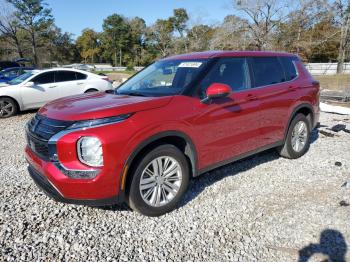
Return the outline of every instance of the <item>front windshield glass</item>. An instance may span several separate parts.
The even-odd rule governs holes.
[[[138,96],[164,96],[180,94],[186,87],[190,85],[207,64],[207,60],[202,59],[200,60],[165,60],[154,63],[142,71],[120,86],[116,91],[117,94],[124,94]]]
[[[16,85],[21,83],[33,75],[35,75],[31,72],[26,72],[28,73],[25,73],[16,78],[15,78],[12,80],[8,82],[7,83],[11,85]]]

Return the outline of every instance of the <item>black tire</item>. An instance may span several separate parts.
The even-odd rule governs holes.
[[[5,97],[0,97],[0,118],[7,118],[16,115],[18,111],[18,107],[16,102],[13,99]]]
[[[89,89],[84,92],[87,93],[98,92],[98,90],[96,89]]]
[[[278,149],[279,154],[283,157],[291,159],[295,159],[300,157],[304,155],[308,150],[310,145],[310,135],[311,125],[309,121],[304,114],[297,114],[293,119],[289,127],[287,135],[285,140],[285,144],[279,148]],[[299,150],[295,150],[292,145],[292,143],[293,131],[296,125],[301,122],[304,123],[306,128],[305,139],[305,143]]]
[[[162,215],[174,210],[186,191],[188,186],[190,176],[188,163],[185,156],[178,148],[174,146],[169,144],[165,144],[157,147],[145,154],[143,158],[135,165],[131,174],[132,175],[132,179],[128,186],[127,195],[127,200],[130,207],[135,210],[144,215],[153,217]],[[181,185],[179,185],[178,190],[171,201],[161,206],[153,206],[145,201],[141,195],[140,188],[141,187],[140,183],[143,172],[150,165],[152,161],[161,157],[169,157],[174,159],[179,165],[181,169],[182,175]],[[154,189],[153,192],[158,189]]]

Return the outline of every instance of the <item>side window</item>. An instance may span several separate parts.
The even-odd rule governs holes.
[[[55,82],[60,82],[71,81],[75,81],[76,79],[76,77],[75,72],[71,71],[56,71],[55,76]]]
[[[46,72],[48,73],[43,73],[33,78],[32,81],[36,84],[42,84],[53,83],[54,81],[54,72]]]
[[[230,86],[233,92],[235,92],[247,89],[250,86],[249,81],[248,66],[246,58],[221,58],[217,63],[206,76],[201,83],[200,87],[201,93],[200,95],[203,96],[206,90],[211,84],[216,83],[222,83]]]
[[[255,82],[254,87],[258,87],[270,85],[279,83],[284,82],[286,81],[283,68],[279,61],[277,57],[255,57],[251,59],[252,63],[252,69],[254,74],[254,78]]]
[[[297,77],[297,72],[296,67],[294,63],[295,60],[296,62],[296,58],[290,57],[280,57],[280,60],[283,66],[285,73],[286,77],[286,81],[288,81],[292,80]]]
[[[87,75],[82,73],[76,72],[75,71],[76,77],[76,79],[79,80],[83,80],[87,78]]]

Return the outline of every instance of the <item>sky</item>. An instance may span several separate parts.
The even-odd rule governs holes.
[[[81,31],[86,28],[91,28],[97,31],[102,31],[102,24],[104,19],[111,14],[117,13],[129,17],[139,16],[145,20],[147,25],[153,24],[157,19],[161,18],[165,19],[171,16],[174,8],[185,8],[190,16],[190,25],[201,23],[206,24],[213,24],[222,22],[225,16],[233,13],[232,0],[98,0],[46,0],[46,2],[52,10],[56,25],[64,31],[74,34],[74,38],[80,35]]]

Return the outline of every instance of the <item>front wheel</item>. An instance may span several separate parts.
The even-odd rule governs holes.
[[[128,201],[131,208],[147,216],[160,216],[175,209],[178,203],[183,196],[187,189],[189,181],[189,169],[187,160],[184,154],[176,147],[172,145],[161,145],[147,153],[139,162],[135,168],[130,186],[129,185]]]
[[[7,118],[12,116],[16,114],[18,110],[16,102],[13,99],[5,97],[4,98],[0,98],[0,118]]]
[[[292,159],[298,158],[305,154],[309,148],[310,144],[310,124],[307,118],[303,114],[299,114],[294,117],[291,123],[286,137],[285,143],[282,147],[278,148],[279,154],[284,157]]]

